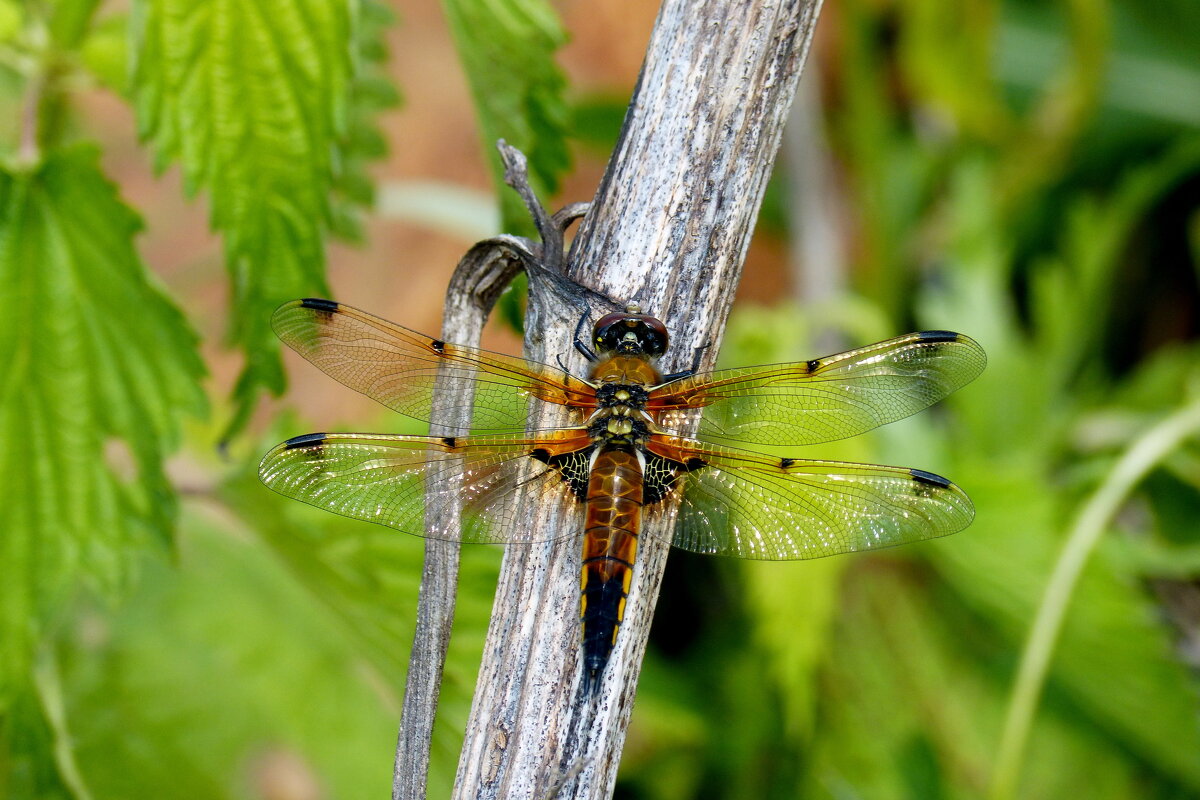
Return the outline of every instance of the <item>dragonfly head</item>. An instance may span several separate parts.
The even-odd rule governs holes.
[[[649,315],[638,313],[636,307],[630,307],[627,311],[609,314],[598,320],[594,328],[593,342],[597,349],[603,353],[619,355],[656,357],[662,355],[666,350],[669,338],[666,326],[659,320]]]

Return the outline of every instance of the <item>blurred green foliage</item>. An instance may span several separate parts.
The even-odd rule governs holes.
[[[569,165],[566,137],[567,106],[564,97],[565,79],[554,59],[555,52],[567,39],[556,13],[545,0],[512,0],[500,4],[486,0],[443,0],[442,4],[468,79],[479,120],[481,142],[493,175],[505,230],[524,235],[534,235],[533,225],[519,197],[504,186],[504,170],[494,143],[501,138],[521,151],[533,155],[528,165],[532,187],[543,195],[557,191],[560,178]]]
[[[854,561],[709,567],[675,556],[673,567],[692,574],[674,580],[721,581],[743,610],[681,609],[691,619],[658,614],[660,629],[692,626],[698,638],[668,661],[651,658],[639,703],[669,674],[690,687],[641,704],[630,735],[662,729],[647,716],[685,714],[702,698],[708,712],[645,755],[627,751],[623,786],[627,797],[1047,798],[1068,795],[1121,798],[1200,797],[1200,715],[1196,697],[1197,506],[1200,472],[1194,438],[1159,465],[1113,523],[1074,589],[1017,777],[997,775],[1001,731],[1012,712],[1011,685],[1069,525],[1128,448],[1160,419],[1200,398],[1196,335],[1200,161],[1200,120],[1194,119],[1200,76],[1193,49],[1177,46],[1200,35],[1195,5],[1156,15],[1133,4],[881,4],[858,1],[838,5],[837,51],[825,74],[829,139],[845,178],[855,234],[849,277],[856,298],[806,309],[739,312],[721,354],[727,363],[781,360],[816,354],[810,343],[834,333],[856,345],[911,327],[963,329],[989,351],[988,372],[935,411],[876,432],[837,456],[930,468],[952,477],[971,493],[979,513],[973,527],[958,536]],[[691,782],[663,780],[661,761]],[[1151,81],[1129,92],[1131,71]]]
[[[1003,732],[1017,719],[1012,687],[1068,534],[1121,462],[1163,419],[1200,400],[1196,337],[1200,264],[1200,7],[1191,2],[848,0],[827,8],[820,57],[824,117],[850,236],[846,296],[818,305],[736,309],[721,356],[727,365],[801,359],[920,327],[964,330],[988,349],[989,371],[938,409],[872,434],[799,454],[906,465],[950,475],[975,498],[977,522],[962,535],[866,557],[768,565],[672,555],[616,793],[623,798],[1154,798],[1200,797],[1200,730],[1196,678],[1200,632],[1200,458],[1194,436],[1159,460],[1111,520],[1075,585],[1013,772],[998,761]],[[211,452],[229,420],[204,420],[203,369],[189,325],[135,254],[136,217],[102,174],[94,148],[79,145],[69,88],[85,78],[130,98],[158,163],[180,163],[192,191],[205,191],[229,261],[237,341],[249,358],[232,410],[236,426],[262,389],[283,389],[276,345],[265,323],[274,303],[324,286],[324,246],[330,235],[358,236],[354,207],[372,198],[364,165],[384,152],[374,116],[397,96],[378,71],[388,15],[382,5],[293,0],[275,5],[268,25],[249,5],[143,0],[129,14],[100,14],[94,0],[33,4],[0,1],[0,246],[0,354],[0,506],[0,796],[18,798],[257,798],[311,790],[332,798],[386,793],[422,559],[421,541],[315,510],[264,491],[253,474],[258,455],[280,438],[313,428],[395,429],[395,420],[281,420],[267,436],[235,439],[226,460]],[[443,3],[473,91],[484,141],[503,136],[531,155],[534,177],[551,189],[568,166],[566,138],[606,151],[616,133],[626,86],[566,104],[568,89],[552,58],[565,33],[542,0]],[[448,796],[491,602],[499,551],[468,547],[431,774],[430,797]],[[763,210],[765,235],[789,235],[784,171]],[[180,475],[169,482],[163,460],[182,446]],[[515,294],[503,313],[520,318]]]

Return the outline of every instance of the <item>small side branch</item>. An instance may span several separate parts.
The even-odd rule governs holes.
[[[530,186],[528,175],[528,164],[525,155],[502,139],[496,143],[505,169],[504,181],[517,192],[522,199],[535,225],[542,243],[541,254],[542,265],[547,269],[561,273],[563,234],[562,229],[556,226]]]
[[[432,734],[454,614],[459,566],[459,544],[431,539],[426,542],[413,645],[409,661],[401,722],[394,765],[392,800],[421,800],[425,797]],[[515,237],[478,242],[460,261],[447,290],[441,334],[444,340],[471,345],[478,345],[487,316],[502,292],[521,269],[523,258],[532,258],[528,242]],[[441,412],[431,428],[432,435],[447,435],[470,423],[461,410],[456,418],[452,412]],[[470,409],[470,398],[451,397],[445,408]],[[455,515],[458,509],[440,508],[432,513]]]
[[[447,289],[441,333],[443,340],[477,347],[488,315],[501,295],[520,271],[528,272],[532,282],[562,296],[567,302],[578,301],[579,293],[560,277],[564,228],[586,212],[587,204],[574,204],[553,215],[547,213],[529,187],[524,155],[501,141],[500,147],[508,172],[505,179],[522,196],[542,235],[540,244],[518,236],[504,235],[476,243],[461,259]],[[404,702],[394,765],[392,800],[425,800],[433,728],[455,609],[460,546],[447,541],[427,540],[418,604],[414,642],[409,661]],[[457,435],[470,428],[471,397],[457,395],[449,388],[437,394],[445,401],[435,413],[431,435]],[[460,509],[443,507],[429,513],[456,517]],[[547,271],[546,259],[556,269]]]

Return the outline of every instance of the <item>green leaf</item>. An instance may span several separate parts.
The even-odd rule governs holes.
[[[828,646],[829,630],[839,604],[838,590],[841,574],[849,564],[849,560],[830,558],[811,561],[786,563],[748,562],[743,568],[747,576],[746,593],[757,640],[766,655],[763,672],[771,677],[780,688],[783,705],[781,712],[788,734],[798,740],[812,735],[819,691],[816,681],[817,667]]]
[[[6,366],[0,377],[0,507],[5,508],[5,524],[0,533],[0,713],[29,666],[31,648],[54,617],[68,591],[83,581],[112,596],[129,581],[133,557],[142,547],[168,539],[175,510],[174,494],[163,471],[163,456],[177,445],[182,415],[204,413],[206,403],[199,382],[204,370],[196,351],[196,338],[183,318],[146,273],[131,244],[140,223],[100,173],[95,149],[77,148],[52,154],[43,164],[27,172],[0,172],[0,335]]]
[[[346,186],[347,134],[351,131],[349,102],[355,73],[355,4],[334,0],[283,0],[279,2],[216,0],[141,0],[135,8],[134,91],[141,133],[155,149],[159,167],[178,160],[189,191],[207,190],[211,198],[211,224],[224,238],[226,261],[233,287],[234,321],[231,338],[246,351],[246,364],[233,394],[238,406],[230,434],[241,425],[262,388],[279,394],[285,387],[278,346],[268,324],[271,311],[283,301],[308,294],[327,294],[323,238],[335,222],[331,193]]]
[[[909,82],[917,88],[920,97],[969,133],[993,141],[1007,133],[1012,121],[995,84],[991,62],[996,12],[995,3],[941,4],[934,2],[912,2],[903,7],[906,18],[900,27],[899,44],[900,63]]]
[[[49,33],[55,44],[65,50],[74,50],[86,35],[91,25],[93,16],[99,4],[99,0],[61,0],[50,7],[47,17]]]
[[[353,241],[362,240],[362,233],[358,217],[362,207],[372,207],[375,203],[375,186],[367,171],[368,163],[387,155],[387,143],[377,124],[378,112],[400,105],[400,95],[386,77],[387,50],[384,40],[386,30],[393,21],[392,11],[379,0],[362,0],[354,36],[354,50],[358,55],[356,72],[350,83],[347,124],[338,144],[340,170],[335,174],[331,230],[338,237]]]
[[[135,597],[110,616],[86,606],[62,638],[64,691],[72,711],[78,763],[98,798],[243,798],[248,776],[260,796],[273,796],[270,765],[281,758],[294,776],[324,789],[322,796],[356,798],[379,794],[389,779],[422,563],[422,540],[376,525],[335,516],[270,493],[247,464],[201,502],[183,504],[177,569],[160,561],[150,565]],[[464,547],[458,609],[435,737],[429,797],[449,797],[484,636],[501,552],[497,548]]]
[[[80,48],[80,57],[83,64],[99,81],[102,85],[119,94],[126,95],[128,90],[128,32],[129,22],[127,14],[118,14],[103,19],[90,26]]]
[[[877,558],[848,571],[842,607],[822,683],[821,728],[810,744],[811,769],[806,797],[860,797],[875,800],[919,798],[978,798],[992,763],[1007,691],[1003,676],[996,673],[993,661],[1002,656],[989,634],[926,575],[914,574],[912,568],[887,569]],[[1089,798],[1156,797],[1139,764],[1117,744],[1097,734],[1086,719],[1060,708],[1042,714],[1035,725],[1029,770],[1022,798],[1066,797],[1084,773],[1089,777]]]
[[[31,690],[19,694],[5,711],[0,729],[0,749],[5,763],[0,778],[0,796],[33,800],[79,800],[79,796],[72,796],[55,758],[55,735],[36,692]]]
[[[1088,565],[1072,600],[1061,638],[1056,648],[1042,714],[1055,694],[1066,698],[1113,740],[1192,789],[1200,787],[1200,729],[1196,729],[1195,682],[1172,651],[1166,627],[1155,616],[1144,593],[1111,559],[1093,558]],[[1046,492],[1051,480],[1022,470],[1004,469],[991,460],[965,462],[955,469],[954,476],[969,488],[980,512],[971,530],[928,547],[940,572],[962,598],[1014,647],[1021,646],[1045,590],[1045,582],[1061,544],[1054,532],[1060,516],[1052,493]]]
[[[522,233],[532,229],[528,216],[515,193],[507,189],[503,181],[503,168],[494,145],[500,137],[526,154],[534,187],[540,193],[557,191],[559,178],[570,164],[565,135],[570,115],[563,96],[565,79],[553,59],[554,51],[565,42],[565,34],[552,8],[542,0],[443,0],[443,5],[468,80],[479,117],[483,143],[501,199],[505,229]]]
[[[325,788],[333,798],[379,795],[389,779],[398,698],[404,684],[396,673],[381,672],[356,651],[340,620],[326,611],[249,532],[227,515],[209,519],[186,508],[181,527],[179,569],[159,563],[149,566],[137,595],[110,620],[87,610],[64,648],[64,675],[70,705],[74,710],[78,761],[98,798],[225,799],[278,796],[278,764],[290,765],[292,780]],[[402,607],[412,606],[408,597],[392,597]],[[102,628],[99,644],[87,631]]]

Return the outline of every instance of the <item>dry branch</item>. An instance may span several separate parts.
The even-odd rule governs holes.
[[[668,372],[689,367],[695,348],[718,341],[728,314],[751,233],[816,19],[819,1],[757,2],[667,0],[659,13],[639,83],[607,173],[568,258],[567,277],[610,298],[614,307],[632,300],[666,321],[673,334],[673,346],[662,366]],[[454,794],[458,798],[605,798],[611,794],[666,555],[670,510],[646,522],[625,620],[596,702],[588,703],[579,693],[578,553],[572,539],[507,549]],[[529,358],[553,364],[561,356],[576,375],[587,368],[570,345],[579,313],[566,306],[555,282],[532,279],[525,348]],[[530,503],[519,516],[553,537],[578,529],[578,515],[568,509]],[[557,409],[547,409],[537,425],[565,423]],[[713,347],[704,354],[708,366],[716,355]]]

